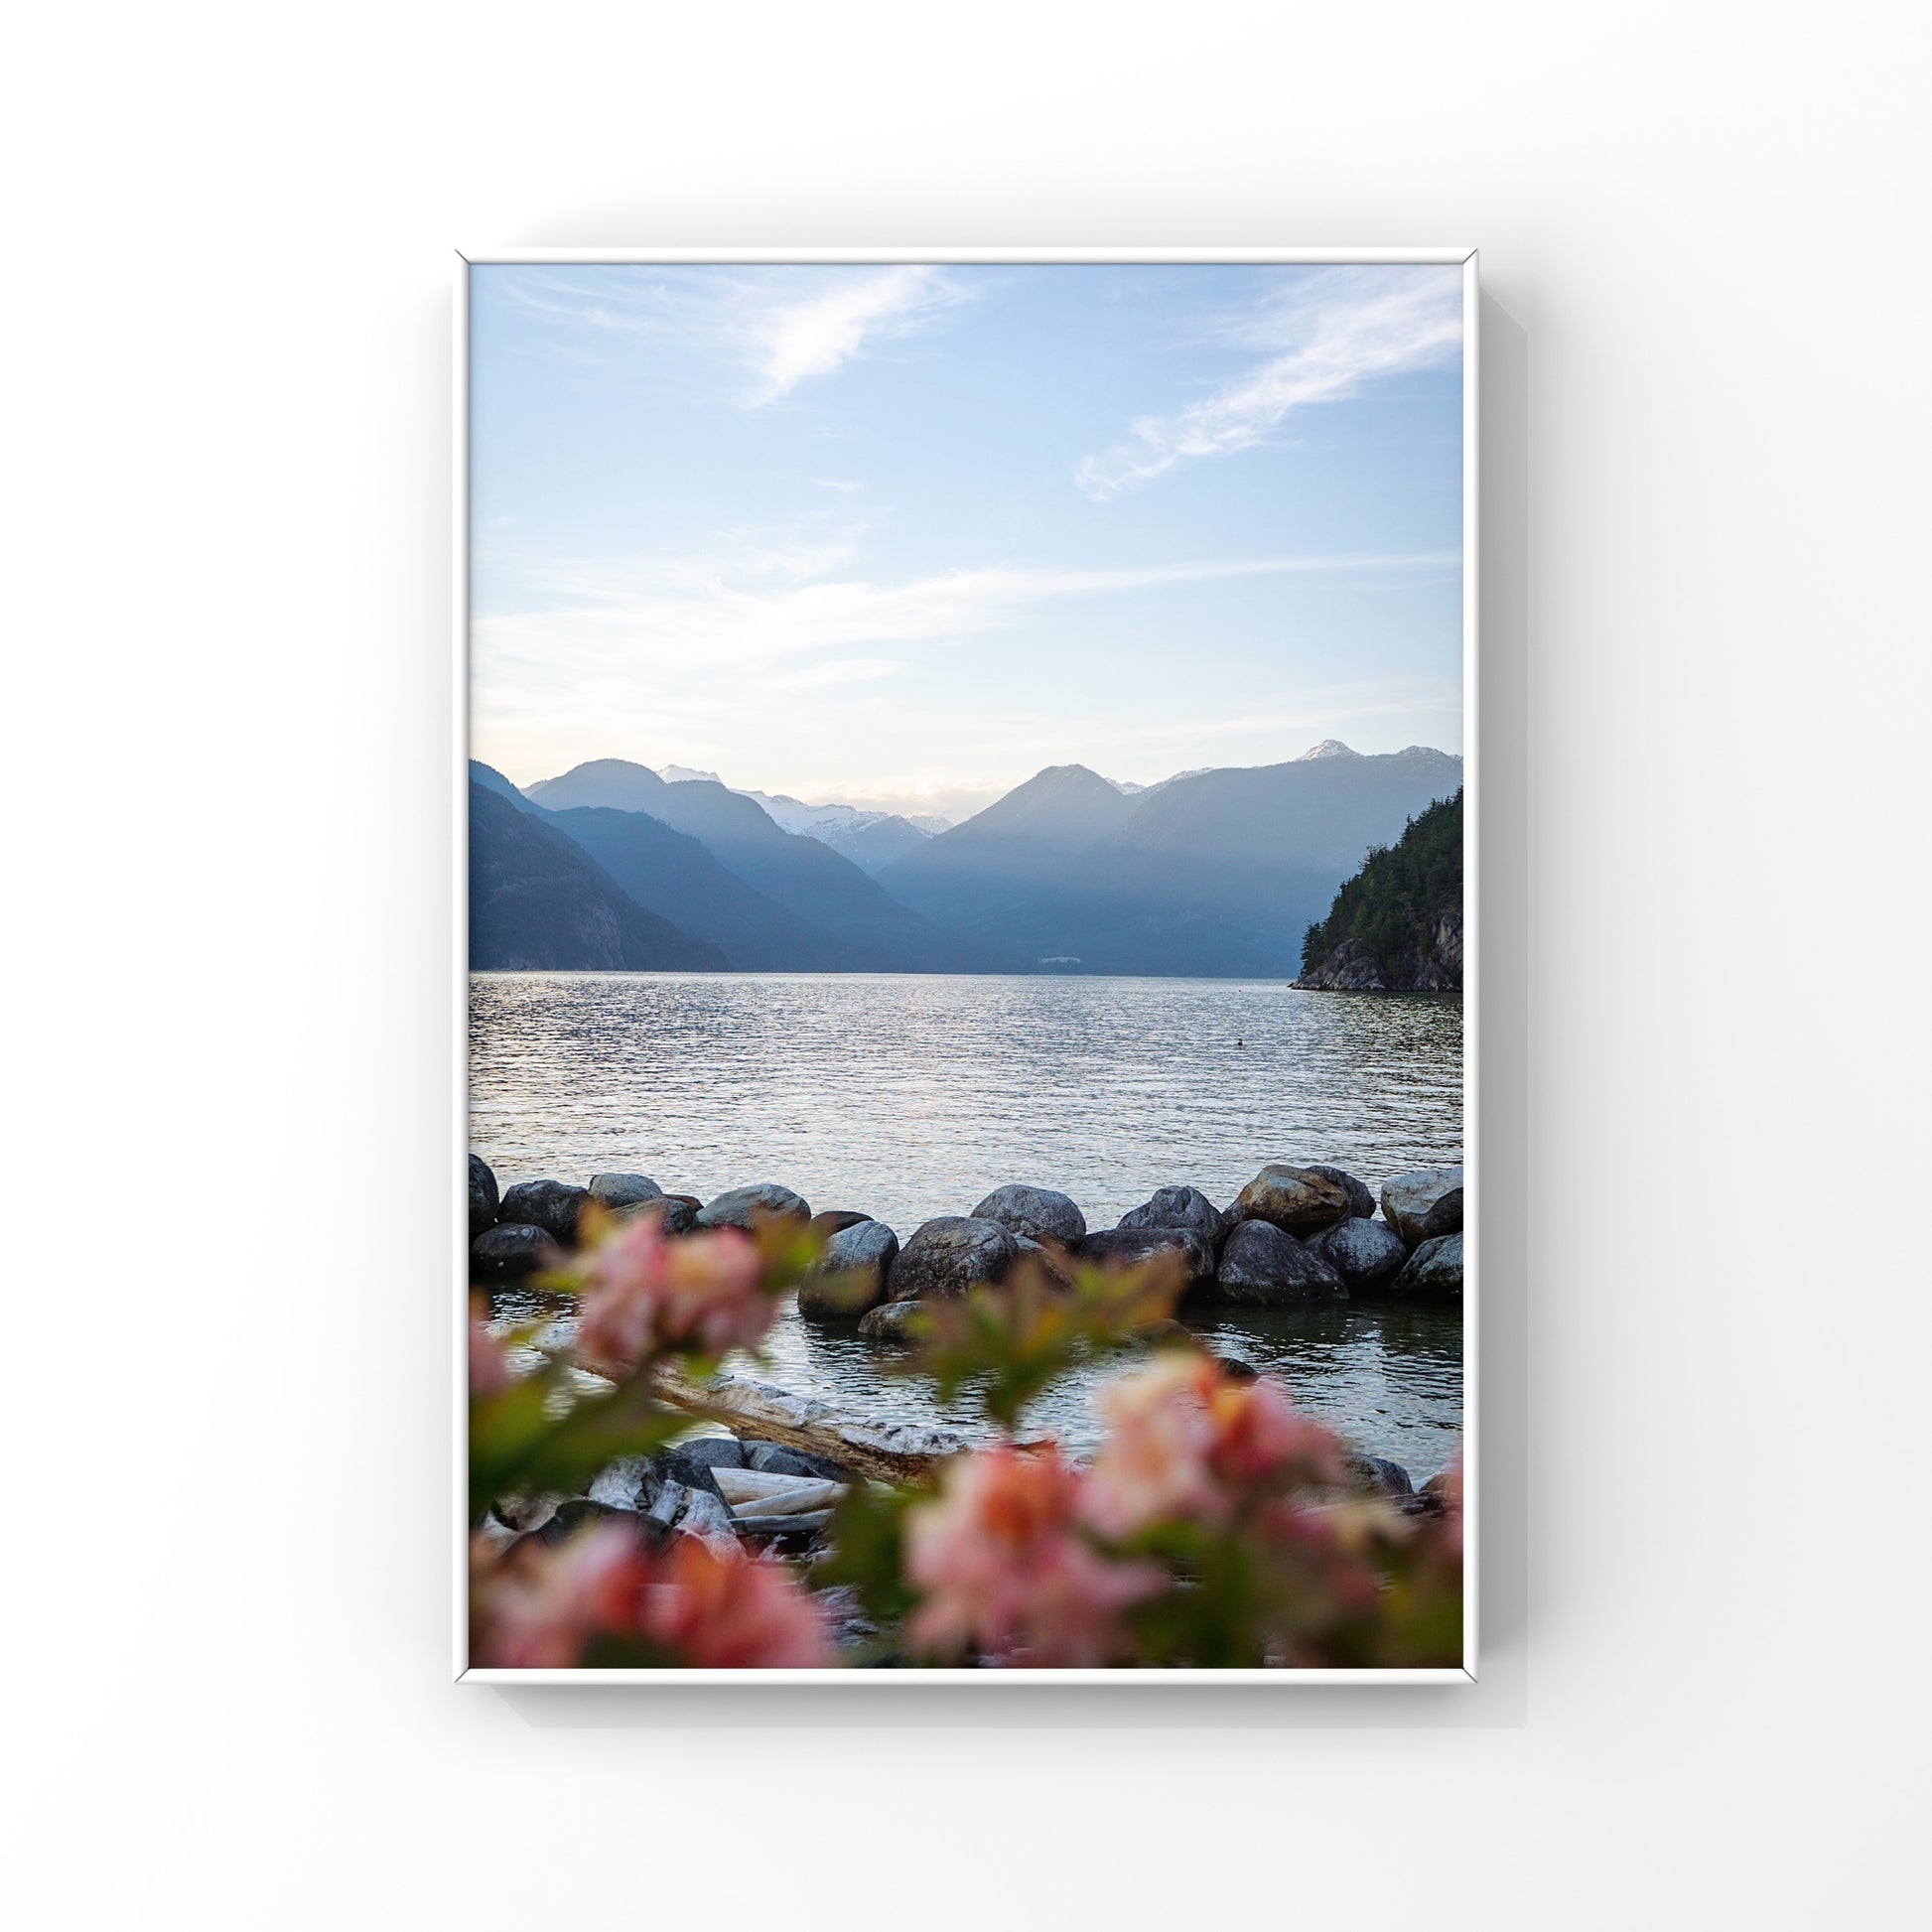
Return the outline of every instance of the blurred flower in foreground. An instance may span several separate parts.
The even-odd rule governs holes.
[[[492,1396],[507,1388],[512,1380],[507,1354],[503,1344],[489,1333],[480,1314],[473,1311],[470,1328],[469,1351],[469,1387],[472,1400]]]
[[[1107,1536],[1122,1537],[1175,1519],[1216,1526],[1231,1519],[1249,1494],[1297,1485],[1341,1485],[1345,1479],[1338,1443],[1325,1429],[1297,1412],[1277,1383],[1266,1378],[1246,1383],[1232,1382],[1209,1356],[1170,1351],[1148,1369],[1110,1384],[1097,1400],[1110,1431],[1088,1473],[1081,1502],[1083,1519]]]
[[[500,1565],[473,1577],[477,1662],[494,1668],[569,1668],[588,1661],[701,1668],[822,1668],[837,1661],[816,1603],[779,1566],[714,1550],[697,1538],[680,1537],[666,1556],[650,1556],[627,1527],[604,1525],[550,1548],[527,1539]]]
[[[633,1367],[663,1348],[688,1349],[710,1357],[760,1343],[776,1318],[776,1304],[764,1287],[764,1272],[757,1246],[743,1234],[727,1229],[667,1241],[653,1220],[639,1219],[615,1228],[587,1258],[582,1279],[580,1352],[588,1364]]]
[[[1151,1566],[1110,1561],[1084,1540],[1075,1518],[1080,1481],[1051,1446],[1032,1452],[1005,1445],[959,1457],[945,1469],[937,1496],[910,1509],[905,1523],[905,1573],[922,1596],[905,1629],[912,1649],[944,1659],[970,1649],[990,1658],[1033,1666],[1091,1667],[1115,1661],[1133,1650],[1121,1612],[1160,1587],[1162,1574]]]

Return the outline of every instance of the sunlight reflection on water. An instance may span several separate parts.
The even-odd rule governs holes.
[[[596,1171],[642,1171],[670,1190],[705,1196],[757,1179],[779,1179],[818,1207],[860,1208],[906,1235],[930,1215],[967,1212],[992,1187],[1016,1178],[1071,1194],[1094,1227],[1108,1226],[1162,1184],[1193,1184],[1223,1204],[1269,1160],[1330,1161],[1377,1184],[1392,1173],[1461,1161],[1461,1006],[1455,999],[1384,999],[1298,993],[1279,982],[936,976],[486,974],[473,979],[471,1056],[472,1143],[504,1184],[548,1174],[582,1183]],[[1460,1312],[1360,1305],[1341,1314],[1245,1311],[1203,1325],[1216,1344],[1283,1373],[1299,1400],[1372,1452],[1394,1455],[1420,1480],[1445,1462],[1461,1424]],[[848,1330],[811,1327],[788,1312],[773,1343],[772,1379],[846,1400],[869,1413],[931,1421],[941,1414],[923,1385],[891,1375],[883,1354]],[[1052,1397],[1034,1418],[1079,1444],[1092,1434],[1090,1374]]]

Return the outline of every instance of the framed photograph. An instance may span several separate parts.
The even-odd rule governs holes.
[[[465,1681],[1385,1682],[1472,1679],[1477,1643],[1476,257],[1464,250],[475,252],[457,263],[456,874],[456,1672]]]

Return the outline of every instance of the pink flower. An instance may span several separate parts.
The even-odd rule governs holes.
[[[776,1303],[763,1292],[761,1263],[756,1246],[741,1232],[725,1229],[674,1240],[665,1239],[656,1223],[646,1217],[618,1227],[592,1253],[585,1272],[579,1349],[590,1364],[630,1369],[663,1348],[686,1349],[712,1356],[759,1344],[775,1319]]]
[[[484,1398],[498,1393],[510,1386],[512,1380],[506,1351],[500,1341],[489,1333],[483,1321],[473,1314],[469,1339],[469,1385],[472,1398]]]
[[[937,1496],[910,1509],[905,1524],[905,1574],[923,1595],[905,1628],[911,1646],[930,1655],[951,1656],[966,1648],[1013,1663],[1037,1667],[1093,1667],[1109,1662],[1132,1649],[1120,1612],[1161,1586],[1162,1574],[1152,1566],[1109,1561],[1085,1540],[1076,1524],[1079,1480],[1051,1446],[1033,1453],[1003,1446],[957,1458],[946,1467]]]
[[[640,1624],[643,1635],[651,1642],[677,1654],[684,1665],[700,1668],[824,1668],[836,1661],[818,1605],[779,1566],[717,1551],[696,1537],[681,1537],[642,1594]]]
[[[1091,1465],[1083,1499],[1084,1519],[1107,1536],[1124,1537],[1163,1523],[1193,1522],[1218,1526],[1230,1520],[1248,1494],[1295,1484],[1339,1484],[1345,1479],[1338,1446],[1331,1434],[1296,1411],[1278,1384],[1268,1379],[1234,1383],[1209,1357],[1169,1351],[1150,1368],[1108,1385],[1097,1401],[1110,1433]]]
[[[588,1646],[599,1637],[664,1654],[675,1666],[705,1668],[815,1668],[833,1665],[835,1654],[817,1605],[780,1567],[715,1552],[697,1538],[679,1538],[668,1557],[651,1558],[623,1526],[602,1525],[554,1547],[523,1545],[499,1566],[474,1575],[479,1662],[497,1668],[567,1668],[579,1665]]]
[[[647,1573],[647,1562],[630,1531],[607,1524],[552,1548],[525,1543],[492,1572],[473,1572],[472,1588],[479,1624],[479,1662],[497,1668],[566,1668],[578,1664],[587,1641],[596,1631],[625,1625]]]

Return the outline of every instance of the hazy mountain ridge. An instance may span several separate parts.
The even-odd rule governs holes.
[[[690,937],[669,920],[638,905],[601,866],[574,841],[507,796],[499,773],[487,772],[496,785],[473,778],[470,788],[470,961],[474,970],[723,970],[728,962],[719,949]]]

